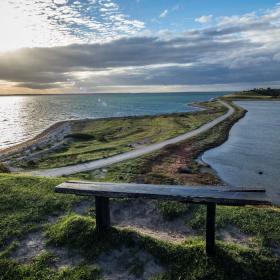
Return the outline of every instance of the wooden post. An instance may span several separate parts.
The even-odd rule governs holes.
[[[211,203],[207,204],[207,209],[206,228],[206,254],[209,255],[213,255],[215,252],[215,222],[216,208],[216,204],[214,203]]]
[[[96,216],[96,228],[97,232],[101,233],[109,229],[110,225],[110,215],[109,198],[96,196],[95,198]]]

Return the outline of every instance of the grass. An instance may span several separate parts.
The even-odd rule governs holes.
[[[50,228],[47,234],[49,242],[78,249],[87,259],[93,261],[99,255],[101,251],[105,251],[125,245],[132,248],[134,247],[144,249],[160,261],[163,266],[167,268],[167,272],[160,279],[242,279],[277,279],[280,275],[280,270],[279,261],[264,253],[260,253],[248,248],[241,247],[236,245],[229,245],[222,242],[218,242],[217,255],[213,258],[209,259],[205,256],[204,249],[204,243],[201,239],[195,238],[190,239],[181,245],[170,244],[137,234],[131,231],[112,229],[100,238],[96,232],[94,226],[94,220],[88,217],[72,216],[66,216]]]
[[[49,217],[55,217],[71,210],[81,199],[74,196],[63,196],[54,192],[54,187],[63,181],[62,179],[52,179],[13,175],[0,173],[0,270],[0,280],[22,280],[35,280],[46,279],[63,280],[67,279],[72,280],[81,279],[86,280],[99,279],[99,273],[98,269],[82,265],[57,271],[52,268],[55,260],[55,256],[49,253],[45,253],[39,256],[30,263],[26,264],[20,264],[8,258],[9,254],[19,246],[20,240],[25,237],[28,233],[44,229],[48,227],[47,223]]]
[[[61,280],[96,280],[100,279],[100,272],[97,268],[84,265],[77,266],[72,268],[66,268],[60,271],[56,271],[51,268],[55,260],[54,256],[48,253],[38,256],[31,264],[22,265],[7,259],[0,259],[0,279],[3,280]]]
[[[70,195],[63,195],[54,193],[54,187],[64,179],[52,179],[21,176],[10,174],[0,174],[0,203],[1,207],[0,218],[0,280],[22,279],[26,280],[61,279],[101,279],[100,269],[86,263],[95,264],[96,259],[101,253],[123,246],[147,251],[155,257],[167,270],[165,274],[155,279],[279,279],[280,273],[279,260],[271,256],[267,250],[240,246],[218,241],[217,255],[213,258],[209,259],[205,256],[203,239],[195,237],[187,239],[185,243],[178,245],[163,242],[139,235],[132,231],[113,229],[101,237],[95,232],[95,219],[89,216],[82,216],[71,214],[71,209],[80,199]],[[217,224],[219,229],[231,223],[237,226],[243,231],[254,234],[263,241],[261,246],[275,245],[279,243],[279,209],[274,208],[234,207],[224,207],[220,206],[217,210]],[[58,270],[54,269],[55,256],[48,252],[41,254],[28,264],[21,264],[9,259],[9,253],[17,247],[20,241],[28,233],[39,229],[44,230],[49,244],[77,250],[84,256],[86,262],[77,266]],[[199,232],[204,226],[204,207],[195,205],[178,208],[176,204],[163,204],[161,206],[168,215],[168,219],[186,212],[191,215],[190,225]],[[68,212],[70,212],[52,225],[46,224],[48,217]],[[133,270],[136,274],[141,274],[141,267],[136,266]]]
[[[0,173],[10,173],[10,172],[6,165],[0,162]]]
[[[224,97],[221,99],[229,100],[261,100],[266,101],[273,100],[278,100],[280,99],[275,97],[269,96],[262,96],[251,94],[245,94],[238,93],[234,94],[222,96]]]
[[[245,91],[235,93],[224,96],[221,98],[228,100],[280,100],[280,90],[278,89],[273,89],[269,88],[265,89],[261,88],[257,89],[256,87],[256,89]]]
[[[41,160],[22,161],[14,162],[17,166],[33,168],[49,168],[58,167],[75,164],[108,157],[134,149],[138,145],[146,145],[162,141],[190,131],[213,119],[225,113],[226,108],[218,102],[205,102],[200,105],[208,109],[190,113],[181,113],[153,116],[135,117],[115,118],[74,122],[71,134],[65,137],[72,140],[60,150],[50,153]]]
[[[271,247],[280,247],[280,209],[275,207],[230,207],[218,206],[217,208],[216,223],[217,229],[225,228],[230,225],[234,226],[241,230],[241,232],[254,236],[262,248]],[[193,228],[197,230],[201,230],[205,224],[206,207],[202,206],[197,206],[192,209],[192,217],[189,223]]]
[[[13,242],[17,241],[31,231],[38,230],[43,224],[47,222],[48,217],[57,215],[71,209],[74,204],[78,202],[80,198],[73,196],[67,196],[67,199],[59,194],[54,193],[54,186],[62,182],[64,180],[58,179],[39,178],[24,176],[19,176],[0,173],[0,249],[7,249]]]

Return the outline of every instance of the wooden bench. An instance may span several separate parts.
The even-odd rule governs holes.
[[[61,184],[55,188],[56,192],[63,193],[87,196],[95,196],[96,206],[96,228],[98,232],[102,232],[106,230],[110,227],[110,217],[109,198],[137,198],[173,200],[182,202],[203,204],[207,205],[206,230],[206,252],[209,256],[215,252],[215,225],[216,205],[240,206],[251,205],[272,205],[263,188],[233,188],[221,186],[185,186],[163,185],[137,184],[115,183],[90,182],[82,181],[70,181]]]

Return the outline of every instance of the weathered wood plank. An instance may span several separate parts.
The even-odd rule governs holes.
[[[224,205],[270,205],[272,204],[270,200],[263,189],[258,188],[254,191],[250,187],[247,192],[245,188],[238,188],[235,192],[233,188],[220,186],[216,187],[210,186],[185,186],[163,185],[136,184],[116,183],[90,182],[71,181],[63,183],[56,187],[56,192],[73,194],[117,198],[137,198],[162,199],[167,199],[195,203],[214,203]]]

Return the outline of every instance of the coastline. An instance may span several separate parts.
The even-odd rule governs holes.
[[[29,151],[33,151],[37,149],[41,149],[44,147],[55,144],[55,142],[61,142],[65,135],[67,135],[71,130],[71,120],[67,121],[64,121],[58,122],[50,126],[34,137],[29,140],[23,142],[6,148],[0,149],[0,160],[5,160],[6,158],[15,156],[20,153],[24,153]]]
[[[211,183],[218,184],[222,184],[221,180],[216,174],[214,169],[207,165],[198,162],[197,160],[205,151],[218,146],[225,142],[228,138],[231,127],[241,118],[245,116],[246,112],[231,102],[228,103],[236,109],[233,116],[216,126],[218,127],[222,126],[224,128],[220,131],[212,132],[213,128],[209,132],[205,132],[202,136],[206,139],[211,138],[215,133],[215,141],[205,142],[200,146],[198,143],[200,143],[197,138],[202,138],[197,136],[192,139],[186,141],[179,144],[172,144],[158,152],[164,159],[167,155],[166,151],[176,147],[176,149],[185,149],[189,144],[189,153],[185,154],[185,153],[178,155],[178,156],[182,162],[182,154],[185,158],[184,161],[189,163],[192,166],[194,166],[194,170],[183,176],[184,171],[180,171],[178,176],[178,170],[186,168],[183,165],[175,166],[171,168],[176,177],[184,177],[183,182],[180,178],[179,182],[186,183],[200,184],[203,183],[207,184]],[[155,116],[129,116],[127,117],[116,117],[96,119],[91,119],[71,120],[59,122],[54,124],[32,139],[23,143],[10,147],[0,152],[0,160],[4,161],[9,166],[10,160],[16,158],[20,160],[31,160],[34,158],[43,158],[47,154],[61,149],[72,140],[66,136],[71,134],[75,125],[81,127],[93,121],[124,120],[130,119],[130,120],[154,117]],[[191,104],[200,108],[198,111],[184,113],[183,114],[195,115],[204,110],[207,110],[207,105],[203,104]],[[9,169],[13,172],[21,171],[22,169],[12,165]],[[182,113],[174,113],[170,114],[163,114],[158,116],[173,116],[182,114]],[[165,166],[163,170],[168,173],[169,167]],[[149,162],[147,165],[149,166],[152,164]],[[143,156],[148,158],[150,156]],[[117,163],[112,165],[119,165]],[[203,178],[205,175],[205,181]]]
[[[81,141],[82,146],[87,147],[85,151],[93,149],[97,151],[102,150],[107,147],[114,147],[104,138],[113,133],[117,133],[115,137],[121,142],[112,143],[115,148],[109,152],[108,156],[132,150],[134,148],[140,148],[143,146],[153,144],[179,135],[196,128],[210,120],[221,115],[226,111],[226,107],[218,102],[203,102],[199,105],[205,109],[188,112],[153,115],[116,117],[93,119],[70,120],[57,123],[53,125],[34,138],[21,144],[13,146],[4,150],[0,151],[0,159],[6,162],[8,166],[13,166],[13,162],[26,162],[41,161],[51,153],[59,153],[67,147],[72,147],[77,142]],[[21,166],[17,164],[10,170],[15,171],[21,170]],[[64,164],[71,165],[71,162],[67,159]],[[83,139],[76,138],[75,137],[87,136]],[[103,132],[104,136],[100,135],[100,128]],[[91,141],[98,138],[98,141]],[[34,167],[32,162],[31,168]],[[124,129],[124,133],[120,132]]]
[[[234,114],[226,120],[200,135],[179,143],[170,145],[157,152],[135,159],[115,164],[104,169],[97,170],[93,172],[83,172],[75,175],[75,178],[91,180],[97,180],[117,182],[131,182],[163,184],[203,184],[207,185],[212,184],[217,185],[222,183],[220,178],[213,174],[201,172],[201,170],[204,166],[196,162],[199,156],[209,149],[219,146],[228,139],[230,130],[233,125],[246,115],[246,111],[240,107],[233,105],[236,109]]]
[[[52,124],[42,131],[30,139],[8,147],[4,148],[0,148],[0,159],[3,159],[14,154],[22,152],[27,149],[34,149],[38,146],[43,145],[46,143],[50,145],[49,140],[60,140],[66,135],[71,133],[72,126],[76,124],[83,126],[82,125],[88,122],[97,121],[101,121],[108,120],[106,121],[115,120],[120,120],[150,118],[158,116],[170,116],[184,114],[195,114],[203,110],[208,108],[195,102],[188,104],[197,110],[186,112],[178,112],[162,114],[148,115],[123,116],[119,117],[108,117],[96,118],[74,119],[70,119],[56,122]]]

